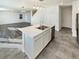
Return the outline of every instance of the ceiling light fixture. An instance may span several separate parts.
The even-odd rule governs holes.
[[[35,7],[34,5],[33,9],[39,9],[39,7]]]
[[[38,0],[41,1],[45,1],[43,0]]]
[[[39,9],[40,8],[38,3],[39,2],[34,0],[33,3],[34,1],[33,8],[34,9]]]
[[[26,11],[24,6],[21,7],[21,12],[25,12]]]

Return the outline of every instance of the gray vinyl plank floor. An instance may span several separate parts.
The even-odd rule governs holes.
[[[76,38],[72,37],[71,32],[70,30],[63,30],[65,29],[62,30],[58,32],[56,30],[55,35],[55,39],[50,42],[48,46],[44,49],[36,59],[79,59],[79,46],[76,41]],[[17,49],[12,49],[4,48],[0,48],[0,59],[28,59],[28,57],[23,53],[21,51]]]

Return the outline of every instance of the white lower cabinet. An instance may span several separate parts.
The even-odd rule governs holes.
[[[30,37],[30,36],[26,34],[28,33],[24,33],[24,49],[26,54],[29,58],[30,59],[35,59],[39,54],[46,46],[50,41],[51,39],[51,29],[49,29],[45,31],[34,37]]]

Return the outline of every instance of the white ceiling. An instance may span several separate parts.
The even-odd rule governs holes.
[[[62,2],[67,3],[71,3],[73,1],[71,0],[45,0],[41,2],[38,0],[0,0],[0,6],[3,7],[16,8],[21,8],[23,6],[26,8],[31,8],[35,5],[40,6],[45,6],[57,4],[61,3],[62,5]]]
[[[24,6],[25,7],[32,7],[33,5],[33,1],[31,0],[0,0],[0,6],[4,7],[15,8],[20,8]]]

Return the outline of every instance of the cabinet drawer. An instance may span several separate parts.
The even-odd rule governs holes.
[[[51,34],[51,30],[52,29],[48,30],[42,33],[35,37],[33,38],[36,40],[37,40],[42,37],[49,33],[50,32]]]

